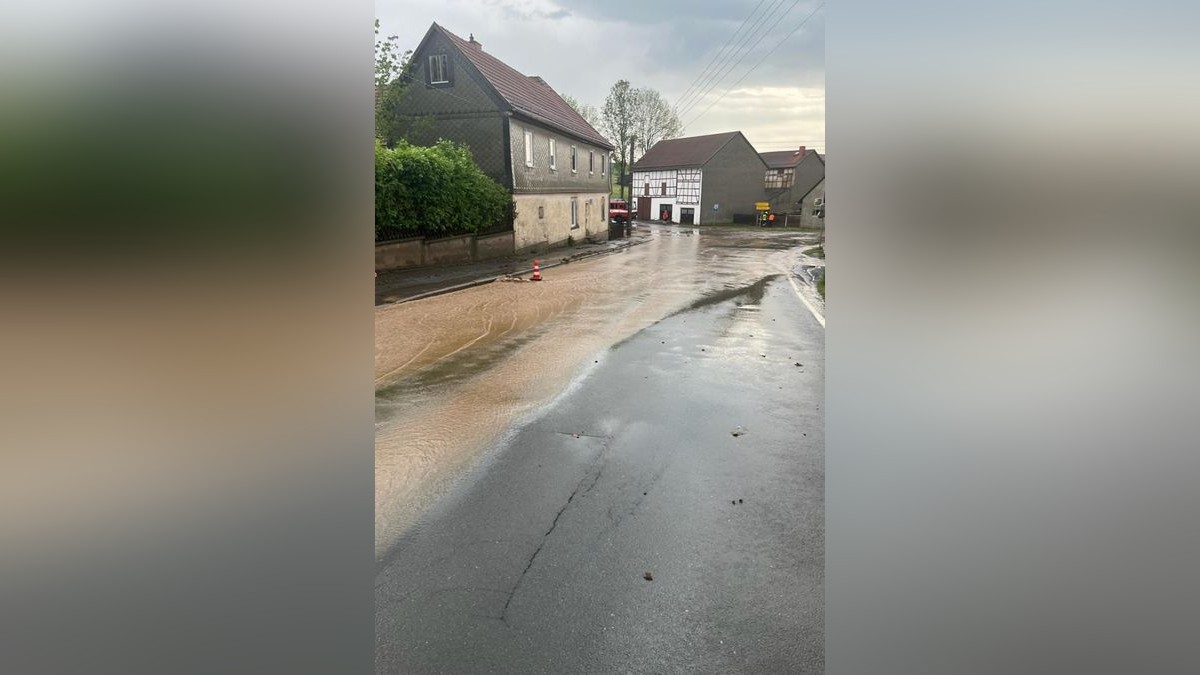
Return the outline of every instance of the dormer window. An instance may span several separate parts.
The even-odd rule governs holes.
[[[446,54],[435,54],[429,56],[429,60],[428,75],[430,84],[442,84],[449,83],[449,71]]]

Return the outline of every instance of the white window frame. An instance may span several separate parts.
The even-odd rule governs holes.
[[[446,54],[434,54],[429,56],[428,66],[429,70],[429,84],[442,84],[449,83],[448,74],[448,58]],[[439,76],[443,79],[435,79],[435,63],[440,64],[440,71]]]
[[[604,176],[606,175],[607,161],[607,155],[603,154],[601,156],[601,175]]]
[[[577,173],[577,149],[575,145],[572,145],[570,153],[571,159],[571,169],[572,173]]]
[[[594,151],[589,151],[589,175],[594,175]]]
[[[571,220],[571,229],[578,229],[579,225],[578,220],[578,201],[576,197],[572,197],[570,210]]]
[[[549,168],[552,170],[556,170],[556,140],[553,138],[549,138]]]
[[[524,132],[524,137],[525,149],[524,147],[525,163],[526,167],[534,167],[533,137],[534,138],[532,130],[526,129]]]

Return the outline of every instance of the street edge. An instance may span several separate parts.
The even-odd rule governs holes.
[[[532,267],[512,273],[489,277],[430,291],[378,305],[376,309],[441,295],[449,293],[492,283],[505,278],[529,274],[533,271]],[[568,257],[567,260],[540,265],[540,269],[548,269],[572,262],[584,260],[591,258],[620,252],[641,244],[648,243],[649,239],[638,241],[600,251],[587,252],[576,257]]]

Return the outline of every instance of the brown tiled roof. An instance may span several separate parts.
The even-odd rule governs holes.
[[[636,170],[697,166],[705,164],[729,141],[741,133],[735,131],[725,133],[674,139],[660,141],[648,150],[632,167]]]
[[[615,147],[572,108],[541,77],[524,75],[483,50],[475,43],[464,40],[434,22],[433,26],[451,40],[515,112],[610,150]]]
[[[773,169],[794,167],[805,157],[809,154],[817,153],[815,150],[808,149],[803,157],[800,155],[798,150],[775,151],[759,153],[762,160],[766,163],[768,167]]]

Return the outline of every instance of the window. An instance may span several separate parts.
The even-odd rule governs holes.
[[[650,185],[647,181],[644,185],[644,196],[649,196],[650,190]]]
[[[604,176],[606,175],[607,156],[602,154],[601,159],[601,175]]]
[[[436,54],[429,57],[429,66],[428,71],[430,84],[449,83],[448,73],[447,54]]]
[[[667,194],[667,182],[663,181],[661,184],[661,196],[666,196]]]
[[[544,219],[544,206],[539,206],[538,209],[538,216],[539,220]]]
[[[589,175],[594,174],[594,152],[589,150]]]
[[[549,141],[549,168],[556,171],[556,140],[552,138]]]
[[[794,180],[794,168],[787,168],[785,169],[772,169],[767,172],[764,186],[767,188],[785,188],[792,187]]]
[[[577,151],[576,146],[572,145],[570,153],[571,166],[571,170],[573,173],[577,172]]]
[[[578,218],[577,207],[578,203],[577,198],[573,197],[571,199],[570,212],[571,210],[571,229],[576,229],[579,227],[578,222]]]
[[[533,141],[533,132],[529,130],[524,130],[524,143],[525,165],[528,167],[534,167]]]

